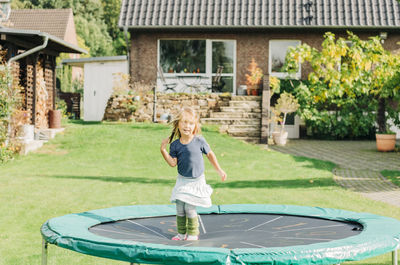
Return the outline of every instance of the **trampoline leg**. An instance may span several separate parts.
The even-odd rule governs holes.
[[[394,265],[398,265],[398,262],[397,249],[393,251],[392,254],[392,264]]]
[[[44,240],[46,239],[42,239],[42,265],[47,265],[47,257],[48,243]]]

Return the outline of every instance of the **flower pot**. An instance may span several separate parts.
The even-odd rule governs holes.
[[[258,96],[259,92],[258,89],[252,89],[251,91],[251,95],[256,96]]]
[[[282,134],[279,130],[278,132],[274,132],[272,133],[272,137],[276,145],[282,145],[280,146],[286,145],[288,134],[288,132],[284,131]]]
[[[26,124],[20,126],[18,134],[19,137],[18,138],[23,141],[26,142],[28,142],[34,140],[34,125]]]
[[[376,140],[377,150],[383,152],[394,151],[396,142],[396,134],[376,134]]]

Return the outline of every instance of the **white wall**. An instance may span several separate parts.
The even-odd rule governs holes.
[[[103,117],[107,102],[112,93],[113,88],[114,76],[115,73],[128,73],[128,64],[126,60],[124,61],[91,62],[84,63],[84,116],[84,121],[101,121]]]

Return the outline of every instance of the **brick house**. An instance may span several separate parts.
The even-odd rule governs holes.
[[[384,47],[391,50],[399,48],[396,43],[400,41],[400,3],[396,0],[347,0],[335,2],[326,0],[289,0],[267,1],[245,0],[225,1],[221,0],[209,1],[181,0],[177,1],[135,0],[123,0],[118,26],[129,31],[131,35],[130,56],[131,74],[141,80],[154,81],[157,75],[157,67],[161,66],[166,74],[177,74],[187,68],[186,74],[198,73],[208,75],[214,75],[217,63],[225,65],[224,74],[232,92],[236,92],[239,85],[245,84],[246,69],[253,57],[265,74],[281,75],[275,70],[284,48],[297,43],[305,43],[319,48],[324,33],[330,31],[340,35],[345,35],[348,29],[363,38],[379,35],[385,31],[387,37]],[[179,67],[179,62],[173,61],[172,55],[181,60],[184,52],[191,52],[185,62],[196,57],[202,58]],[[301,71],[301,77],[306,77],[307,71]],[[224,56],[217,54],[218,50],[225,52]],[[164,53],[176,52],[169,56]],[[198,49],[196,53],[192,51]]]
[[[346,31],[350,30],[363,39],[373,36],[381,35],[384,39],[384,48],[395,51],[400,40],[400,3],[396,0],[346,0],[340,1],[318,0],[269,0],[265,1],[251,0],[209,0],[205,1],[189,0],[168,1],[160,0],[123,0],[119,20],[119,26],[130,33],[130,72],[134,79],[153,82],[157,79],[159,90],[164,90],[157,71],[162,71],[166,81],[179,84],[181,87],[199,78],[209,80],[216,75],[217,65],[224,66],[222,77],[224,87],[220,90],[238,94],[240,85],[246,84],[247,68],[253,58],[265,74],[284,78],[285,74],[279,70],[288,47],[302,43],[306,43],[314,47],[319,47],[323,40],[323,33],[330,31],[339,36],[346,36]],[[304,65],[298,74],[298,78],[306,78],[310,70]]]

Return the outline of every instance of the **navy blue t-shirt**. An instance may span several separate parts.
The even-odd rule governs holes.
[[[196,178],[201,176],[204,172],[204,165],[203,154],[207,154],[210,152],[210,148],[208,144],[204,138],[200,136],[195,136],[190,143],[186,144],[182,144],[179,139],[178,139],[171,143],[170,148],[170,156],[177,159],[178,173],[183,176],[186,177]]]

